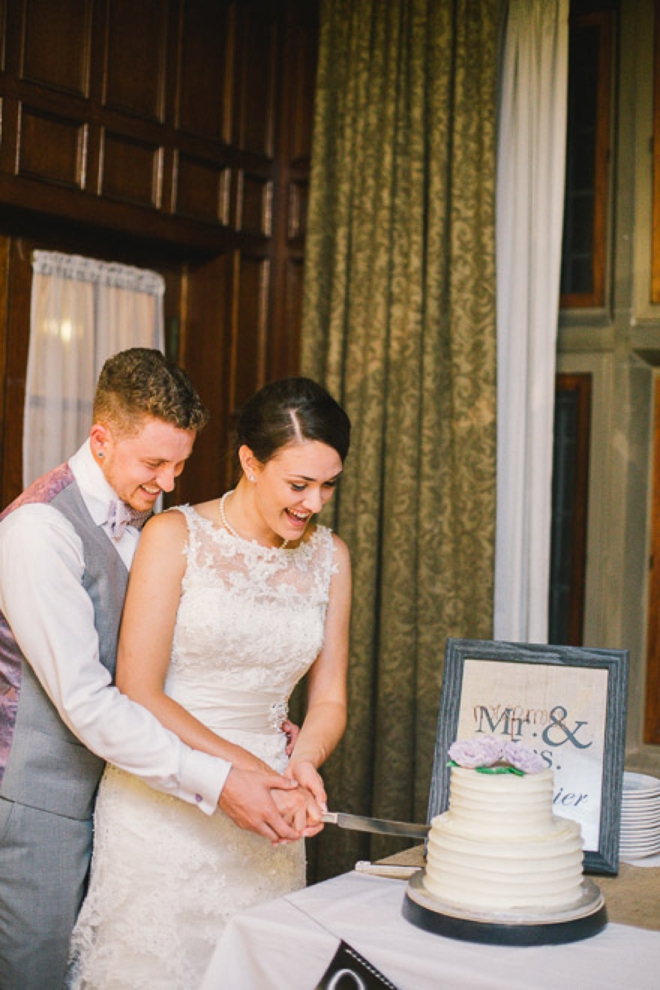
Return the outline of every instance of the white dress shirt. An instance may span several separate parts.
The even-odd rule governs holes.
[[[8,515],[0,524],[0,606],[22,651],[66,725],[93,753],[144,780],[156,789],[177,796],[211,814],[214,810],[232,763],[190,748],[161,724],[151,712],[118,691],[100,660],[92,601],[82,585],[84,562],[82,541],[68,520],[50,504],[25,504]],[[116,495],[93,458],[88,440],[68,462],[93,520],[107,530],[108,504]],[[114,545],[129,569],[140,533],[130,525]]]

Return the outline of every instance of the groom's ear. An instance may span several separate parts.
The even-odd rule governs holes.
[[[92,452],[96,458],[103,455],[104,448],[108,443],[111,438],[111,434],[109,428],[103,422],[95,422],[90,429],[90,441]]]

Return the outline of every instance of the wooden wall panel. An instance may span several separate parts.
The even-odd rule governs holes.
[[[230,169],[219,167],[215,164],[195,159],[182,153],[178,158],[175,210],[177,214],[208,223],[219,223],[226,227],[229,221],[229,202],[231,183]]]
[[[317,46],[317,29],[315,23],[292,24],[290,29],[291,39],[291,61],[289,68],[291,83],[291,107],[288,119],[290,129],[289,148],[290,162],[308,164],[311,154],[316,66],[318,53]]]
[[[23,104],[20,108],[20,127],[21,137],[17,159],[17,175],[45,180],[82,190],[85,183],[85,173],[87,125],[81,121],[45,113]],[[56,146],[57,154],[51,153]]]
[[[270,273],[270,265],[267,259],[241,254],[240,267],[237,277],[237,315],[232,330],[232,394],[234,410],[242,405],[251,394],[266,381],[267,313]]]
[[[7,68],[6,57],[7,17],[7,0],[0,0],[0,71],[4,72]]]
[[[270,303],[271,329],[269,333],[267,364],[271,378],[284,377],[299,368],[300,346],[299,336],[302,311],[304,241],[306,228],[313,117],[314,85],[318,51],[317,6],[300,0],[291,5],[285,31],[282,86],[287,113],[279,113],[277,141],[279,155],[274,188],[272,297]]]
[[[15,245],[28,243],[157,269],[167,275],[166,315],[170,353],[181,360],[212,407],[212,420],[185,475],[187,500],[209,497],[225,480],[229,429],[244,398],[267,381],[297,372],[318,17],[317,0],[15,0],[0,0],[0,59],[5,58],[5,71],[0,73],[0,237],[9,237],[9,255],[22,272],[7,281],[8,312],[16,312],[15,294],[31,284],[29,256],[20,257]],[[0,318],[0,347],[12,355],[12,372],[4,374],[2,386],[20,412],[25,336],[29,322],[29,308],[16,320]],[[19,493],[10,489],[21,478],[21,424],[12,423],[12,437],[2,430],[10,448],[9,480],[1,491],[5,499]]]
[[[177,126],[186,133],[203,138],[231,143],[230,122],[231,89],[230,84],[231,54],[230,41],[233,34],[232,5],[222,1],[212,4],[201,4],[187,0],[182,7],[180,34],[180,71],[178,79],[178,103]]]
[[[107,43],[104,104],[110,108],[160,122],[164,120],[168,16],[168,5],[161,0],[108,0]]]
[[[183,500],[193,502],[219,494],[230,484],[230,469],[228,454],[232,404],[230,367],[231,353],[231,328],[234,317],[234,291],[237,267],[236,252],[226,252],[204,264],[190,267],[184,280],[185,318],[180,348],[180,359],[190,375],[211,415],[211,422],[197,439],[191,460],[179,481]],[[200,347],[200,339],[208,342]]]
[[[289,239],[303,238],[306,232],[309,194],[309,180],[296,179],[291,181],[289,188],[288,235]]]
[[[302,317],[304,268],[302,259],[289,259],[286,269],[285,294],[285,315],[284,332],[280,343],[279,354],[275,355],[272,362],[275,368],[275,377],[283,377],[291,373],[290,369],[299,368],[300,360],[300,342],[298,330],[301,324]]]
[[[132,139],[120,134],[106,132],[103,142],[103,168],[101,180],[101,193],[106,196],[143,206],[159,207],[161,203],[162,150],[158,147]]]
[[[259,176],[242,170],[239,174],[239,190],[236,225],[237,229],[245,232],[263,235],[269,237],[272,232],[272,205],[273,183],[269,177]]]
[[[263,20],[251,15],[250,9],[238,6],[239,20],[236,35],[236,49],[235,64],[237,68],[236,76],[235,117],[236,145],[241,149],[271,158],[273,154],[275,103],[277,98],[276,81],[276,47],[277,37],[276,26],[267,19]]]
[[[13,174],[41,182],[39,204],[53,214],[107,224],[181,245],[182,233],[172,221],[180,217],[200,223],[199,244],[208,250],[210,228],[216,230],[215,251],[228,250],[227,229],[275,240],[267,249],[277,253],[284,242],[276,240],[274,210],[289,216],[286,168],[303,172],[293,178],[302,184],[308,176],[313,95],[300,90],[313,84],[315,59],[315,0],[143,0],[138,5],[128,0],[15,0],[6,21],[6,51],[23,54],[0,80],[3,120],[0,166],[0,204],[7,198],[5,178]],[[145,207],[145,226],[131,213],[111,213],[94,203],[98,199]],[[16,206],[34,202],[34,187],[17,183],[12,188],[11,202]],[[65,201],[65,187],[86,192],[84,200]],[[183,230],[185,243],[195,242],[194,229]],[[227,210],[232,195],[235,208]],[[300,201],[301,186],[294,189]]]
[[[53,2],[49,0],[24,0],[25,19],[23,24],[22,51],[20,78],[84,97],[89,96],[90,61],[92,16],[92,0],[68,0],[64,2]]]

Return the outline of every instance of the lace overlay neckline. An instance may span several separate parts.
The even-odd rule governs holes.
[[[193,506],[188,504],[177,507],[193,518],[195,523],[208,535],[215,539],[227,541],[226,546],[232,545],[245,553],[250,551],[267,557],[273,555],[273,559],[290,559],[310,555],[318,543],[320,529],[318,525],[314,524],[312,533],[307,538],[303,537],[297,545],[290,543],[285,547],[266,546],[254,538],[246,538],[235,532],[230,532],[220,523],[199,514]]]

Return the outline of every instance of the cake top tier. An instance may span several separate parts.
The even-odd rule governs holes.
[[[538,773],[521,775],[502,773],[487,774],[456,766],[451,772],[450,801],[448,816],[450,828],[458,828],[465,833],[488,836],[514,836],[521,838],[530,835],[538,836],[553,830],[554,823],[552,811],[553,789],[553,774],[549,769]]]

